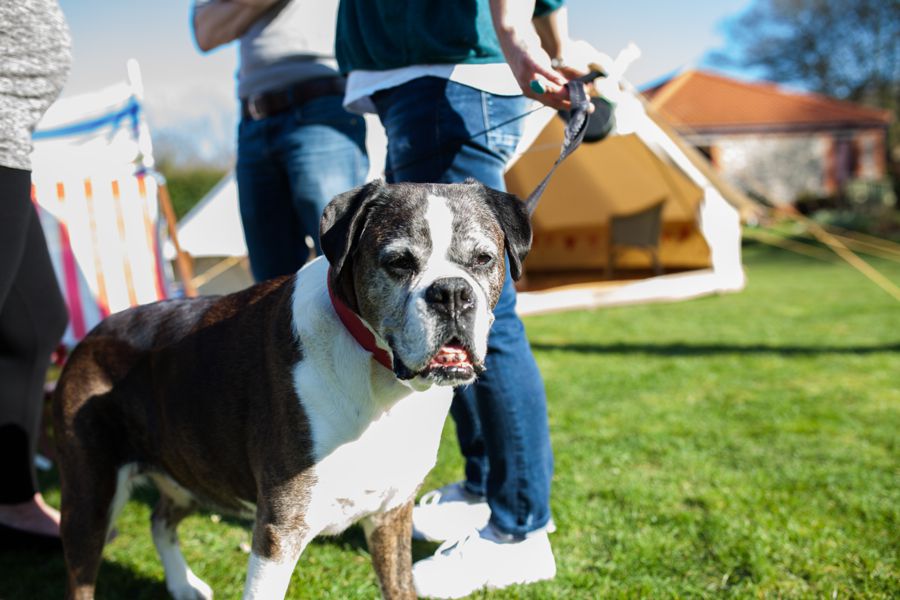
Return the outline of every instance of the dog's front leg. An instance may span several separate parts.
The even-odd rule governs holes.
[[[367,541],[375,570],[378,577],[383,597],[390,600],[411,599],[416,598],[412,574],[412,551],[411,547],[412,531],[412,517],[413,501],[411,500],[405,504],[392,510],[370,516],[363,523]]]
[[[284,598],[293,572],[299,558],[308,541],[307,529],[302,519],[294,514],[280,514],[280,511],[267,510],[259,506],[254,527],[252,548],[243,596],[243,600],[278,600]]]

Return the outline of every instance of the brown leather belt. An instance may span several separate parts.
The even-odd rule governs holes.
[[[285,111],[293,107],[299,106],[311,100],[319,97],[344,94],[346,81],[343,77],[327,77],[304,81],[286,89],[254,95],[241,100],[242,116],[252,120],[259,120]]]

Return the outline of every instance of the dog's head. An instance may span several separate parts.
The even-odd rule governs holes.
[[[532,229],[523,204],[514,196],[491,189],[474,181],[458,184],[386,184],[378,180],[338,196],[325,208],[321,224],[321,245],[330,265],[334,293],[369,324],[392,349],[395,374],[401,379],[444,385],[469,384],[484,368],[488,332],[493,319],[492,311],[503,287],[507,256],[513,279],[521,277],[522,262],[531,246]]]

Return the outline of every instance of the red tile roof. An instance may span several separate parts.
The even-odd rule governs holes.
[[[817,129],[836,126],[847,127],[885,126],[891,119],[890,111],[837,100],[822,95],[788,92],[770,83],[749,83],[702,71],[687,71],[646,92],[652,106],[676,128],[688,128],[695,131],[757,129],[775,130],[784,129]]]

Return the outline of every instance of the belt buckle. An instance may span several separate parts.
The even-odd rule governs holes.
[[[259,120],[265,117],[265,116],[260,110],[257,105],[257,101],[262,98],[259,96],[251,96],[247,101],[247,108],[249,113],[251,117],[254,121]]]

